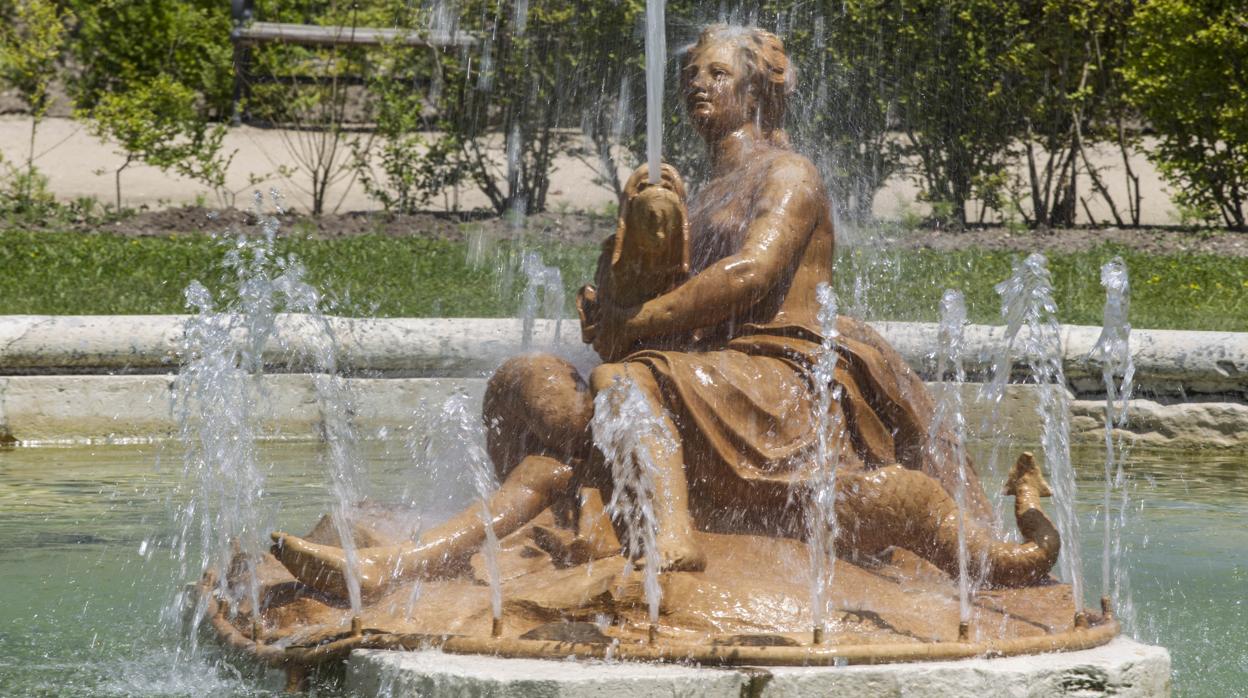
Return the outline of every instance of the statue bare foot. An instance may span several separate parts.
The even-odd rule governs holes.
[[[345,598],[349,596],[347,580],[347,561],[344,549],[333,546],[318,544],[281,532],[272,532],[271,537],[274,542],[272,553],[301,583],[325,593]],[[364,548],[357,551],[357,574],[362,596],[369,598],[377,596],[384,591],[390,579],[389,570],[391,566],[384,563],[393,556],[385,548]]]

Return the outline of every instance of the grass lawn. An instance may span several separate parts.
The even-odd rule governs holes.
[[[130,238],[106,234],[52,233],[0,231],[0,314],[157,314],[186,312],[182,293],[188,283],[197,279],[217,291],[227,287],[222,261],[231,243],[204,236]],[[308,279],[326,293],[328,310],[342,315],[483,317],[515,315],[525,283],[516,270],[520,253],[514,245],[498,243],[470,262],[467,244],[416,237],[361,236],[328,240],[280,238],[277,253],[295,258],[308,269]],[[1191,254],[1157,256],[1108,247],[1092,251],[1049,256],[1062,322],[1099,325],[1104,294],[1099,282],[1099,266],[1117,253],[1126,260],[1132,279],[1131,321],[1134,327],[1248,331],[1248,258]],[[1008,276],[1015,253],[979,251],[857,251],[844,253],[838,265],[837,281],[842,311],[862,312],[874,319],[935,320],[937,301],[945,288],[960,288],[966,295],[972,322],[994,323],[998,315],[998,300],[992,286]],[[535,247],[547,263],[559,266],[569,293],[589,279],[597,252],[596,246],[544,245]]]

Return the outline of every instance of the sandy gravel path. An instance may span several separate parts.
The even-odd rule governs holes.
[[[124,161],[115,146],[93,137],[83,124],[66,118],[49,118],[41,125],[36,144],[37,166],[49,179],[51,191],[59,198],[93,197],[106,202],[114,201],[114,170]],[[306,211],[311,207],[306,176],[300,175],[298,159],[292,155],[291,140],[299,136],[288,131],[243,126],[232,128],[226,137],[226,151],[237,151],[229,171],[227,187],[243,197],[255,188],[254,179],[262,189],[277,187],[295,209]],[[129,207],[157,207],[200,203],[222,205],[205,185],[137,163],[128,168],[122,176],[122,202]],[[549,208],[600,211],[614,200],[610,190],[596,183],[593,170],[581,160],[558,158],[552,179]],[[1143,156],[1136,156],[1132,165],[1142,180],[1144,224],[1161,226],[1180,222],[1157,171]],[[874,208],[878,217],[894,220],[926,210],[916,202],[918,187],[908,179],[895,177],[876,197]],[[374,210],[378,208],[354,178],[346,173],[330,187],[327,208],[341,212]],[[0,153],[9,163],[24,161],[29,134],[29,118],[10,115],[0,117]],[[1113,194],[1125,202],[1121,166],[1116,152],[1107,147],[1093,156],[1099,166],[1105,166],[1105,178]],[[473,187],[464,187],[459,193],[459,206],[464,209],[486,206],[488,200]],[[1096,200],[1090,204],[1093,214],[1102,222],[1109,219],[1108,208]],[[296,171],[291,177],[278,174],[286,169]],[[1082,210],[1079,222],[1088,222]]]

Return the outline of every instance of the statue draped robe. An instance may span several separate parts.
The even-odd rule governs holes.
[[[832,261],[812,255],[811,245],[832,254],[831,221],[815,230],[782,279],[743,314],[727,322],[680,336],[651,340],[621,361],[643,365],[654,375],[683,444],[691,489],[787,505],[817,466],[818,427],[814,368],[825,340],[816,321],[817,306],[810,294],[797,291],[793,282],[805,265],[830,270]],[[857,320],[840,315],[834,345],[838,354],[833,384],[840,387],[831,405],[832,445],[841,469],[858,470],[897,464],[932,475],[952,496],[958,480],[951,435],[938,433],[931,445],[932,400],[925,386],[895,350],[871,328]],[[759,158],[734,176],[709,183],[689,206],[692,274],[739,251],[753,216],[748,202],[745,211],[731,211],[731,201],[749,201],[761,185],[773,156]],[[968,504],[973,516],[986,521],[991,512],[972,468],[968,467]],[[615,253],[622,230],[604,243],[598,276],[600,285]],[[720,503],[694,496],[700,519],[714,518]]]

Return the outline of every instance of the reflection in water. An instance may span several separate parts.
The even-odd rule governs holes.
[[[268,695],[280,689],[279,678],[246,665],[227,665],[209,653],[203,662],[172,672],[171,639],[161,635],[159,612],[181,581],[168,551],[175,528],[169,512],[180,469],[180,448],[151,446],[39,448],[0,450],[0,623],[0,685],[5,696],[44,695],[122,696],[139,695]],[[1130,456],[1134,524],[1124,535],[1136,609],[1138,638],[1166,645],[1174,655],[1176,695],[1225,696],[1241,691],[1248,655],[1241,628],[1248,626],[1248,554],[1248,456],[1153,452],[1136,449]],[[307,530],[331,504],[322,489],[303,478],[316,467],[320,450],[310,443],[262,447],[261,458],[273,464],[266,489],[293,530]],[[410,482],[431,475],[412,468],[407,448],[397,441],[360,444],[374,493],[400,492],[413,485],[436,486],[440,496],[431,498],[428,521],[445,517],[471,500],[472,481],[459,469],[443,469],[436,484]],[[1103,452],[1095,447],[1074,450],[1086,543],[1100,542],[1102,521],[1097,520]]]

